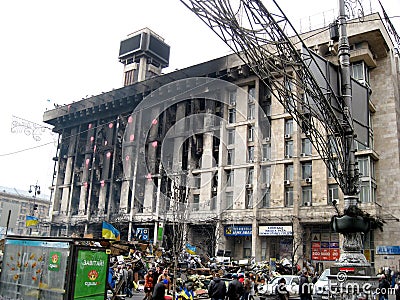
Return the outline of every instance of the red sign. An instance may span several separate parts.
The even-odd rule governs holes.
[[[338,269],[340,270],[338,271],[345,272],[354,272],[355,270],[355,268],[353,267],[343,267]]]
[[[321,254],[319,249],[313,249],[311,257],[312,260],[321,260]]]
[[[315,249],[315,248],[320,249],[321,247],[321,243],[319,242],[312,242],[312,248]]]
[[[326,261],[331,260],[330,250],[329,249],[321,248],[321,260],[325,260]]]
[[[339,259],[340,255],[340,251],[338,245],[340,244],[337,242],[312,242],[311,245],[312,250],[311,257],[312,260],[327,261],[335,261]]]
[[[340,256],[340,250],[338,249],[330,249],[331,260],[338,260]]]

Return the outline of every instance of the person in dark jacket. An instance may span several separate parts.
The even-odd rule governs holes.
[[[221,300],[225,299],[226,293],[226,287],[225,282],[221,280],[220,276],[217,272],[214,277],[211,281],[208,287],[208,293],[209,297],[213,300]]]
[[[390,288],[390,284],[388,280],[387,280],[385,275],[383,274],[382,274],[379,280],[379,286],[378,284],[379,292],[379,300],[387,300],[388,298],[388,289]]]
[[[395,300],[400,300],[400,279],[398,278],[396,278],[396,282],[394,287],[395,289]]]
[[[311,291],[312,285],[309,281],[307,271],[305,271],[301,274],[300,278],[299,287],[300,300],[311,300],[311,296],[312,290]]]
[[[168,285],[168,281],[169,280],[165,279],[162,281],[157,283],[154,287],[153,293],[152,296],[152,300],[164,300],[165,292]]]
[[[232,277],[233,280],[229,283],[228,287],[227,296],[229,300],[238,300],[242,297],[244,292],[244,288],[242,284],[238,280],[238,276],[237,274],[233,274]]]
[[[280,300],[288,300],[289,298],[289,293],[286,287],[286,282],[285,278],[281,277],[283,278],[279,279],[278,284],[275,288],[275,294],[277,295],[277,299]]]

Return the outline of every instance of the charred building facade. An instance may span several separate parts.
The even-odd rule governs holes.
[[[148,229],[148,239],[165,246],[169,243],[168,237],[174,234],[171,224],[176,221],[185,223],[188,243],[197,246],[198,251],[213,255],[218,251],[230,252],[233,257],[262,259],[290,257],[294,251],[297,257],[328,264],[339,257],[339,236],[330,230],[330,220],[335,211],[331,201],[341,201],[343,196],[329,169],[313,147],[309,137],[276,100],[270,87],[261,82],[236,55],[230,55],[170,73],[161,74],[162,68],[168,65],[169,48],[159,36],[147,29],[136,33],[121,43],[119,60],[124,64],[124,87],[46,112],[43,118],[60,136],[56,160],[56,174],[53,182],[52,235],[70,235],[74,233],[90,233],[100,237],[102,221],[110,222],[121,231],[122,239],[133,240],[138,230]],[[399,80],[398,52],[378,14],[367,16],[368,22],[350,24],[348,28],[354,77],[369,88],[368,104],[370,142],[368,147],[360,145],[356,154],[361,174],[360,206],[373,215],[378,215],[388,220],[387,229],[381,234],[372,232],[365,236],[364,251],[369,261],[382,265],[385,261],[376,254],[376,246],[393,244],[388,232],[400,235],[396,221],[400,208],[396,198],[399,193]],[[337,65],[337,46],[325,31],[319,34],[312,32],[305,34],[308,46],[333,65]]]

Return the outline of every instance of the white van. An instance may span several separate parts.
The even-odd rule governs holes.
[[[330,275],[330,269],[325,269],[313,287],[313,291],[312,298],[314,300],[327,300],[329,296],[329,282],[328,275]]]

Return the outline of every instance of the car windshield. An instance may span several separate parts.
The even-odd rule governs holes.
[[[326,269],[321,275],[319,279],[318,280],[324,281],[328,281],[328,277],[326,276],[330,275],[330,269]]]

